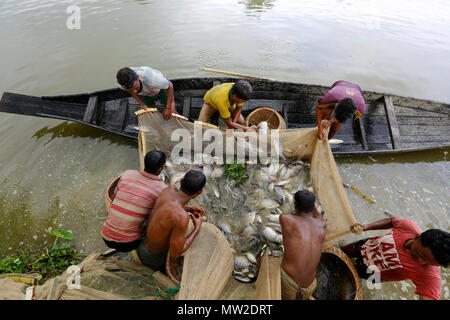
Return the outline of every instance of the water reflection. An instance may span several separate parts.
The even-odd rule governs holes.
[[[111,134],[101,130],[83,124],[68,122],[66,121],[53,127],[46,126],[35,132],[32,137],[39,139],[45,138],[49,139],[44,143],[44,146],[56,138],[61,137],[84,138],[89,138],[96,139],[107,140],[114,144],[135,147],[137,146],[137,142],[134,140],[120,137],[114,134]]]
[[[245,5],[246,9],[246,13],[250,16],[258,16],[259,13],[266,12],[273,8],[274,6],[275,0],[246,0],[242,1],[239,1],[239,4],[241,4]]]

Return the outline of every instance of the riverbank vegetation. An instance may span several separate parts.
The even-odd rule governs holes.
[[[84,257],[84,255],[78,254],[75,249],[71,246],[70,242],[73,238],[72,232],[62,229],[59,229],[48,232],[51,236],[55,237],[52,247],[50,249],[46,248],[41,252],[34,252],[21,250],[18,254],[0,259],[0,274],[14,273],[18,274],[35,273],[39,273],[42,277],[42,279],[38,280],[38,284],[43,284],[47,280],[63,273],[69,266],[78,264]]]

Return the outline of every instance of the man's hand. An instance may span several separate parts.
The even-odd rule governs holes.
[[[172,114],[171,110],[169,109],[171,108],[167,108],[167,107],[163,110],[162,115],[165,120],[169,120],[171,118]]]
[[[196,210],[195,212],[191,212],[190,216],[193,222],[194,226],[194,227],[199,228],[201,226],[202,222],[202,214],[198,211]],[[203,212],[204,214],[204,211]]]
[[[204,214],[204,208],[200,206],[186,206],[185,209],[187,212],[192,213],[199,214],[201,216],[205,215]]]
[[[319,130],[318,134],[318,138],[323,141],[324,139],[325,141],[325,134],[323,130]]]
[[[331,125],[332,121],[331,119],[330,121],[326,121],[326,122],[322,124],[322,128],[326,130]]]
[[[353,224],[350,228],[351,232],[358,234],[362,234],[362,232],[366,231],[366,226],[363,225],[358,223]]]
[[[258,131],[258,126],[253,125],[249,127],[248,128],[246,131],[252,131],[250,130]]]
[[[142,109],[146,110],[149,108],[144,104],[142,104],[140,105]]]

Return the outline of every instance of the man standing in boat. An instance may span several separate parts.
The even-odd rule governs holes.
[[[250,129],[252,130],[256,130],[257,126],[248,127],[241,113],[242,107],[251,97],[252,91],[251,85],[246,80],[238,80],[234,83],[224,83],[213,87],[204,95],[204,102],[201,109],[198,120],[207,123],[217,111],[228,129],[240,129],[246,131]]]
[[[108,211],[108,218],[103,224],[101,232],[105,243],[108,247],[113,248],[120,252],[128,252],[134,250],[139,245],[142,234],[144,230],[144,222],[149,216],[160,193],[167,186],[157,177],[165,167],[166,158],[165,154],[160,151],[154,150],[147,153],[144,159],[145,167],[144,171],[138,170],[128,170],[121,174],[120,179],[115,189],[112,202]]]
[[[185,174],[184,178],[180,180],[180,189],[173,185],[169,186],[163,190],[160,196],[156,202],[150,217],[145,238],[140,244],[136,251],[142,263],[151,268],[165,273],[165,263],[168,251],[170,247],[170,259],[174,262],[173,265],[178,264],[178,259],[191,245],[198,234],[202,223],[202,217],[205,211],[200,207],[187,207],[188,202],[201,194],[206,181],[205,175],[200,170],[190,170]],[[192,220],[194,228],[190,234],[186,237],[186,232],[190,219]]]
[[[159,100],[165,107],[162,114],[165,119],[167,120],[171,118],[172,113],[177,113],[175,108],[174,97],[174,89],[171,81],[167,80],[160,71],[144,66],[139,67],[126,67],[119,70],[116,75],[117,81],[121,88],[125,90],[134,97],[143,109],[148,109],[146,107],[155,108],[155,103]]]
[[[339,80],[334,83],[329,91],[320,99],[316,102],[316,116],[318,128],[318,137],[321,141],[325,139],[325,134],[323,129],[327,129],[331,125],[328,137],[329,140],[334,136],[344,122],[354,114],[356,119],[362,116],[366,109],[365,102],[363,97],[361,88],[357,85],[343,80]],[[322,120],[328,120],[326,123],[322,124]],[[329,121],[330,116],[334,117]]]
[[[284,250],[284,254],[281,266],[281,292],[283,300],[308,300],[315,289],[317,285],[316,276],[316,270],[320,261],[326,230],[326,222],[318,211],[315,206],[315,198],[314,194],[307,190],[302,190],[295,193],[294,200],[295,214],[280,214],[280,223],[282,230]]]
[[[355,265],[361,278],[370,280],[377,279],[383,281],[392,281],[411,280],[416,286],[415,293],[419,295],[420,300],[440,300],[442,280],[439,266],[447,267],[450,263],[450,233],[437,229],[430,229],[423,232],[416,223],[408,219],[394,217],[380,220],[367,225],[355,224],[351,226],[351,230],[360,230],[364,231],[375,230],[392,229],[392,231],[384,235],[360,240],[341,247],[341,248],[349,257],[357,259]]]

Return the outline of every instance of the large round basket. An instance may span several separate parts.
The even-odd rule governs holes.
[[[117,176],[107,187],[105,193],[105,206],[107,211],[109,210],[111,203],[113,199],[115,189],[120,179],[120,176]]]
[[[356,269],[352,261],[342,250],[335,246],[330,246],[323,249],[322,256],[317,271],[316,280],[317,278],[317,287],[313,295],[314,298],[320,300],[363,300],[363,291],[360,278]]]
[[[286,124],[283,118],[279,113],[274,110],[270,108],[263,107],[254,110],[248,115],[246,121],[248,126],[257,125],[261,122],[266,121],[269,129],[286,129]]]

